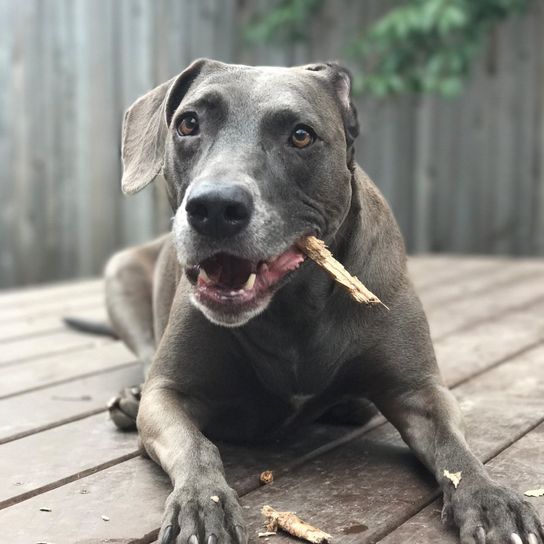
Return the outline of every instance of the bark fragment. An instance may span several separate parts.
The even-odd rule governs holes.
[[[313,544],[326,544],[332,539],[331,535],[302,521],[299,517],[292,512],[279,512],[266,504],[261,510],[262,515],[266,518],[266,532],[275,532],[280,529],[294,536],[305,540]]]

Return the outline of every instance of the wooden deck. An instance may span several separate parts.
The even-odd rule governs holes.
[[[95,280],[0,293],[0,543],[12,544],[154,543],[170,483],[152,462],[139,456],[136,433],[118,433],[106,417],[105,402],[123,386],[140,382],[140,370],[131,353],[118,342],[65,330],[59,318],[67,313],[92,318],[104,316],[101,281]],[[522,492],[544,486],[544,261],[483,258],[419,257],[410,262],[412,274],[427,310],[441,368],[462,407],[468,425],[469,441],[496,479]],[[440,526],[440,501],[435,483],[406,448],[392,426],[380,419],[363,428],[319,427],[274,448],[239,449],[229,446],[222,449],[229,481],[240,493],[254,543],[261,524],[259,509],[265,503],[281,510],[290,510],[334,535],[334,543],[377,542],[390,544],[455,543],[457,537]],[[268,468],[275,472],[275,483],[259,488],[258,475]],[[544,518],[544,497],[529,499]],[[284,544],[291,540],[275,535],[266,544]]]

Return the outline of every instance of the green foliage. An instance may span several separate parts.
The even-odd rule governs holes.
[[[404,0],[401,5],[390,10],[370,27],[365,34],[348,44],[347,52],[358,68],[355,73],[354,92],[368,92],[378,97],[401,93],[416,93],[435,92],[449,97],[459,93],[476,55],[481,49],[490,30],[497,23],[512,15],[524,13],[533,0]],[[304,37],[303,28],[308,26],[309,17],[318,17],[324,0],[283,0],[251,28],[254,40],[269,41],[275,38]]]
[[[351,47],[351,55],[361,61],[362,73],[358,73],[355,81],[357,90],[362,91],[368,90],[373,94],[381,96],[403,92],[436,92],[451,97],[459,92],[468,73],[473,59],[482,46],[486,36],[493,25],[511,15],[523,12],[532,0],[412,0],[392,10],[372,26],[368,33]]]
[[[246,29],[245,35],[247,40],[254,43],[263,42],[281,42],[285,41],[292,42],[304,40],[306,36],[308,20],[315,14],[319,12],[323,4],[324,0],[280,0],[277,2],[273,3],[273,7],[263,16],[254,19]]]

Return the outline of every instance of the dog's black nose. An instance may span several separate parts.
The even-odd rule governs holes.
[[[225,238],[233,236],[243,230],[249,223],[253,209],[253,199],[251,193],[246,189],[237,185],[227,185],[203,183],[194,187],[189,194],[186,204],[186,209],[189,223],[200,234],[216,238]]]

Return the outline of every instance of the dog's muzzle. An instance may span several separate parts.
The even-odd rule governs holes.
[[[257,261],[252,261],[224,253],[219,253],[203,261],[197,265],[186,268],[186,275],[194,287],[193,297],[198,306],[207,309],[206,315],[215,321],[225,321],[219,317],[211,318],[209,312],[225,317],[229,323],[222,322],[222,324],[240,324],[248,320],[243,316],[254,315],[265,308],[273,294],[286,279],[289,273],[297,269],[304,260],[304,255],[295,246],[291,246],[285,251],[273,259]]]

